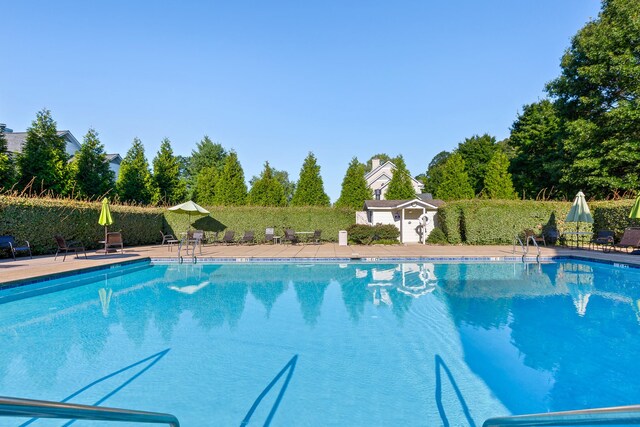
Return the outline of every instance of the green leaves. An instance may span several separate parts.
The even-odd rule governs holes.
[[[334,206],[348,208],[355,210],[361,210],[365,202],[363,201],[372,199],[372,190],[368,187],[364,177],[365,173],[365,169],[364,165],[360,163],[356,157],[351,160],[342,183],[342,187],[340,196]]]
[[[484,178],[484,191],[487,197],[491,199],[513,199],[517,197],[512,182],[511,175],[508,171],[509,165],[509,160],[506,154],[497,150],[487,165],[486,172]]]
[[[280,182],[273,176],[273,171],[268,162],[265,162],[264,170],[258,179],[254,181],[248,196],[248,204],[254,206],[286,206],[287,202],[284,189]]]
[[[416,192],[412,183],[411,177],[402,156],[398,156],[395,160],[394,165],[395,163],[396,168],[393,172],[393,176],[389,182],[385,195],[385,199],[390,200],[403,200],[416,198]]]
[[[231,151],[226,158],[223,169],[215,186],[214,199],[214,203],[218,205],[235,206],[241,206],[246,204],[247,198],[247,188],[245,182],[244,173],[242,167],[239,162],[237,155],[234,151]]]
[[[164,138],[162,142],[158,153],[153,162],[154,200],[155,204],[162,204],[173,205],[185,201],[186,193],[186,186],[184,181],[180,177],[180,165],[178,160],[173,154],[169,138]]]
[[[301,169],[298,183],[293,197],[291,201],[291,206],[329,206],[330,202],[328,195],[324,192],[323,181],[320,175],[320,168],[317,164],[315,157],[311,151],[305,159]]]
[[[448,157],[442,168],[442,181],[435,195],[438,198],[446,201],[462,199],[469,199],[474,197],[474,191],[469,181],[468,175],[465,169],[465,162],[460,154],[457,152]]]
[[[127,153],[121,164],[118,180],[116,184],[117,192],[121,201],[130,202],[135,202],[141,204],[147,204],[151,203],[153,195],[152,179],[142,143],[138,138],[134,138],[132,146]]]
[[[76,195],[82,198],[97,198],[106,194],[115,187],[115,177],[106,160],[106,156],[103,145],[98,138],[98,133],[93,129],[89,129],[84,138],[81,148],[76,154],[73,161],[72,174]]]

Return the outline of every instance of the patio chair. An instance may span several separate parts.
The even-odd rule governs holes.
[[[188,253],[188,249],[189,245],[194,245],[194,251],[196,246],[199,246],[200,254],[202,254],[202,247],[205,237],[204,230],[190,230],[187,232],[187,236],[185,244],[187,245],[187,255]]]
[[[215,230],[211,236],[211,231],[209,235],[209,236],[206,240],[206,242],[215,245],[219,243],[221,243],[219,239],[220,235],[220,232]]]
[[[632,249],[636,249],[640,248],[640,228],[633,227],[625,229],[623,236],[618,244],[613,244],[612,247],[615,248],[625,249],[628,253]]]
[[[65,261],[67,253],[71,251],[75,253],[77,260],[78,256],[78,251],[80,250],[84,253],[85,259],[87,258],[86,251],[84,247],[79,242],[73,241],[67,241],[60,235],[55,235],[54,238],[56,242],[57,246],[57,250],[55,255],[54,260],[56,260],[59,253],[64,251],[63,262]]]
[[[235,242],[234,238],[235,234],[235,231],[231,230],[227,230],[224,235],[222,241],[222,242],[227,245],[236,243]]]
[[[116,253],[119,247],[122,253],[124,253],[123,244],[122,234],[119,232],[107,232],[104,251],[106,255],[108,253],[110,248],[114,248]]]
[[[614,232],[609,230],[599,230],[589,243],[589,248],[597,249],[598,246],[602,246],[603,251],[607,252],[607,247],[610,251],[613,246],[614,242]]]
[[[161,230],[160,232],[162,237],[162,241],[161,246],[165,245],[166,243],[168,246],[168,250],[170,251],[171,250],[173,245],[178,243],[181,242],[177,239],[171,234],[164,234]]]
[[[274,236],[275,238],[274,228],[272,227],[265,229],[265,240],[264,238],[265,243],[274,243]]]
[[[249,244],[254,243],[255,239],[254,235],[254,231],[245,231],[244,236],[241,238],[240,243],[244,243]]]
[[[15,238],[12,236],[6,235],[8,236],[0,236],[0,249],[8,251],[12,256],[15,261],[16,255],[21,252],[28,253],[32,260],[32,254],[29,241],[25,241],[25,245],[17,245]]]
[[[312,240],[314,244],[320,244],[321,240],[321,236],[322,230],[315,230],[313,236],[312,235]]]
[[[538,235],[531,229],[527,229],[524,231],[525,237],[525,244],[529,245],[528,244],[529,238],[532,237],[537,244],[542,243],[546,247],[546,243],[545,239],[544,234]]]
[[[300,241],[296,235],[294,230],[292,229],[285,229],[284,241],[287,242],[287,241],[291,243],[292,244],[296,244]]]

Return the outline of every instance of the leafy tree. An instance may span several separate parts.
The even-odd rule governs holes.
[[[516,193],[513,186],[511,175],[508,170],[510,162],[508,157],[504,152],[497,150],[487,166],[484,181],[484,191],[487,197],[494,199],[512,199],[516,198]]]
[[[153,178],[155,190],[154,199],[155,203],[163,203],[172,205],[184,200],[186,193],[186,187],[184,181],[180,179],[179,170],[180,172],[180,164],[178,159],[174,156],[169,138],[164,138],[162,142],[158,153],[153,162]]]
[[[481,136],[475,135],[470,138],[466,138],[463,142],[458,145],[457,151],[462,157],[465,162],[469,179],[476,195],[482,190],[486,168],[489,161],[497,149],[496,142],[496,138],[486,134]]]
[[[291,202],[292,206],[329,206],[330,200],[328,196],[324,191],[323,181],[320,172],[320,166],[318,166],[315,156],[310,152],[303,162],[297,186]]]
[[[444,164],[451,154],[450,152],[446,151],[441,151],[432,159],[428,166],[428,168],[422,180],[424,186],[424,191],[427,193],[435,194],[441,182],[442,178],[442,170]]]
[[[395,164],[397,160],[400,156],[392,157],[384,153],[380,153],[374,155],[368,160],[364,166],[365,170],[365,173],[371,172],[372,168],[372,160],[374,159],[378,159],[380,160],[380,164],[384,164],[388,161],[390,161]]]
[[[456,152],[447,159],[443,167],[441,183],[437,190],[435,197],[448,201],[450,200],[469,199],[473,198],[475,193],[473,188],[470,183],[468,175],[466,171],[465,162],[462,156]]]
[[[115,174],[109,167],[103,145],[98,138],[98,133],[93,129],[89,129],[84,138],[81,148],[74,157],[73,166],[73,179],[78,196],[85,198],[96,198],[104,195],[114,188],[115,184]]]
[[[266,161],[263,171],[258,179],[254,181],[248,195],[248,204],[255,206],[286,206],[287,202],[284,190],[281,184],[273,175],[273,171]]]
[[[548,100],[544,100],[524,106],[511,128],[511,134],[508,144],[515,149],[510,168],[515,186],[526,197],[533,198],[543,190],[550,191],[554,188],[558,188],[565,163],[563,143],[563,123],[553,103]]]
[[[192,196],[193,200],[202,205],[215,205],[215,187],[219,178],[219,172],[215,166],[203,167],[195,178],[195,183]]]
[[[27,129],[27,134],[21,155],[18,159],[18,163],[20,175],[19,184],[23,189],[34,179],[34,190],[49,190],[56,194],[65,194],[68,186],[67,164],[69,157],[66,151],[66,144],[64,138],[57,134],[56,123],[53,119],[49,110],[43,108],[37,115],[30,128]]]
[[[214,195],[214,201],[216,205],[237,206],[245,205],[247,201],[247,189],[244,177],[244,173],[241,165],[235,152],[231,151],[226,158],[223,169],[215,186]]]
[[[151,203],[153,194],[153,185],[148,163],[142,143],[138,138],[134,138],[132,146],[124,157],[120,167],[119,176],[116,185],[117,193],[122,201],[131,202],[135,202],[143,204],[147,204]]]
[[[402,156],[398,156],[395,160],[394,163],[396,167],[390,180],[386,191],[385,198],[389,200],[395,200],[414,199],[417,195],[412,183],[411,177]]]
[[[7,141],[4,135],[4,132],[0,128],[0,189],[7,189],[11,187],[14,183],[15,177],[15,168],[12,157],[8,152],[8,146]]]
[[[364,177],[365,173],[365,169],[363,164],[359,162],[357,158],[354,156],[349,165],[342,183],[342,187],[340,196],[334,205],[337,207],[343,207],[357,210],[361,210],[364,204],[364,201],[372,199],[372,191],[367,185],[367,183]]]
[[[581,187],[588,195],[604,197],[613,192],[636,190],[640,184],[640,81],[640,38],[640,3],[636,0],[604,0],[602,9],[597,19],[590,21],[573,37],[570,48],[565,52],[561,62],[562,74],[547,86],[547,90],[556,101],[560,115],[566,122],[565,152],[569,161],[561,180],[572,193]]]
[[[273,177],[280,183],[283,188],[285,196],[286,204],[289,204],[292,198],[295,191],[296,186],[295,182],[289,181],[289,176],[287,171],[279,170],[275,169],[270,166]],[[261,178],[258,176],[253,176],[249,182],[251,187]]]
[[[225,161],[228,154],[221,144],[217,143],[213,143],[209,137],[205,135],[203,139],[196,145],[196,149],[192,151],[189,163],[189,172],[192,177],[196,177],[202,168],[214,166],[221,172],[225,165]]]

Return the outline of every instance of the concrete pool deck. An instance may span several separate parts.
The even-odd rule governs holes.
[[[197,258],[250,258],[254,259],[267,258],[387,258],[444,258],[437,261],[471,259],[480,257],[499,258],[521,256],[521,252],[512,253],[512,246],[466,246],[404,245],[340,246],[334,242],[318,245],[229,245],[204,245],[201,253],[196,252]],[[146,258],[177,258],[177,247],[169,251],[167,246],[154,245],[150,246],[126,247],[124,253],[100,254],[95,251],[87,251],[87,259],[82,256],[77,260],[73,254],[68,255],[64,263],[60,255],[56,261],[53,255],[37,256],[32,259],[22,256],[15,261],[11,259],[0,259],[0,284],[42,276]],[[541,247],[541,256],[545,258],[563,256],[576,256],[611,262],[640,265],[640,256],[617,252],[605,253],[601,251],[558,247],[549,248]],[[535,257],[535,250],[530,250],[528,257]]]

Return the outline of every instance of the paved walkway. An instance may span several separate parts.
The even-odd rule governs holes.
[[[408,245],[340,246],[328,243],[320,245],[234,245],[230,246],[214,245],[207,245],[202,248],[202,254],[197,253],[198,258],[391,258],[439,257],[437,258],[513,257],[512,246],[452,246]],[[174,247],[170,252],[166,246],[142,246],[125,248],[125,253],[104,255],[91,251],[87,252],[87,260],[82,256],[76,260],[75,255],[68,255],[64,263],[60,255],[56,261],[53,256],[39,256],[32,259],[20,257],[15,261],[7,259],[0,260],[0,283],[8,282],[68,271],[87,268],[143,258],[175,258],[178,250]],[[540,254],[545,257],[575,255],[624,263],[640,264],[640,256],[621,253],[604,253],[600,251],[580,250],[561,248],[547,248],[543,247]],[[533,249],[529,255],[535,256]]]

